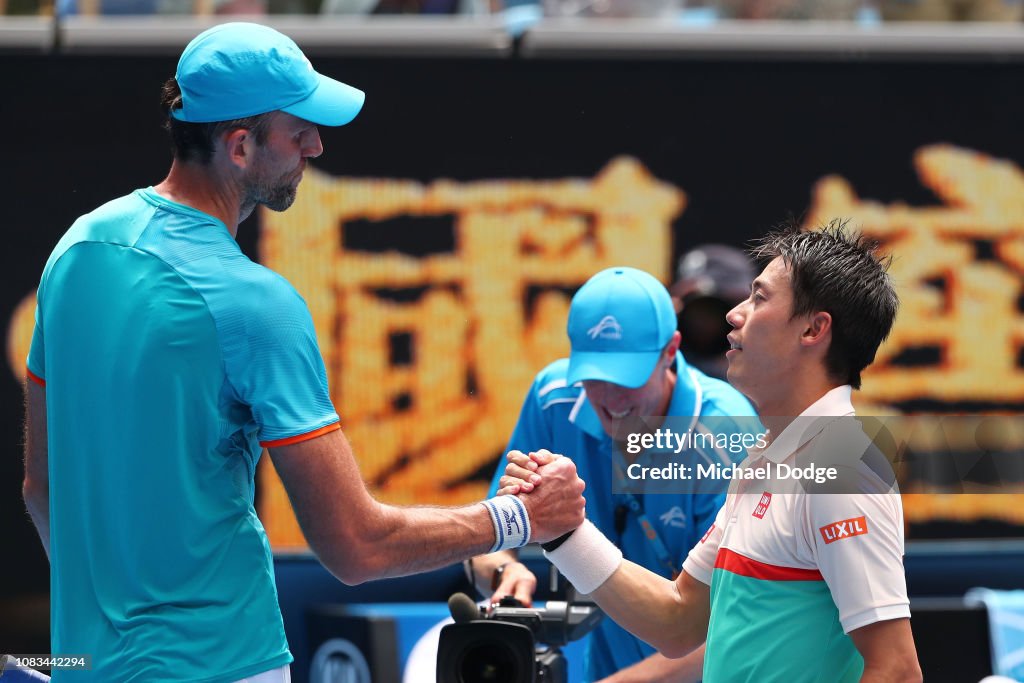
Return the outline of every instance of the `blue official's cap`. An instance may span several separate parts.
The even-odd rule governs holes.
[[[233,22],[219,25],[204,31],[188,44],[180,57],[175,77],[182,94],[183,107],[170,113],[180,121],[202,123],[233,120],[280,110],[318,125],[339,126],[350,122],[361,109],[365,96],[362,91],[318,73],[292,39],[269,27],[253,23]]]
[[[567,327],[571,348],[567,380],[570,384],[585,380],[601,380],[634,389],[644,384],[650,376],[662,351],[675,333],[677,320],[670,295],[662,283],[646,272],[630,267],[615,267],[599,272],[584,284],[572,299]]]

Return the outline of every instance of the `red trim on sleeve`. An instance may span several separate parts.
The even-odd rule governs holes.
[[[270,448],[284,446],[293,444],[308,440],[322,435],[340,429],[340,423],[336,422],[307,433],[272,441],[264,441],[260,442],[260,446]]]
[[[824,581],[823,577],[819,570],[787,567],[772,565],[755,560],[725,548],[721,548],[716,558],[715,568],[724,570],[739,575],[761,580],[778,581]]]
[[[46,380],[34,374],[31,370],[26,367],[26,375],[28,379],[41,386],[45,388],[46,384]]]

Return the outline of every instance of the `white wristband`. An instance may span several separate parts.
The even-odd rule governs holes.
[[[519,548],[529,543],[532,531],[528,514],[525,506],[516,496],[508,495],[502,495],[483,501],[483,505],[488,509],[494,529],[495,537],[495,545],[490,549],[491,553],[503,550]]]
[[[554,564],[579,593],[586,595],[591,593],[605,583],[618,568],[623,560],[622,551],[603,535],[589,520],[585,520],[559,547],[552,551],[545,551],[546,558]]]

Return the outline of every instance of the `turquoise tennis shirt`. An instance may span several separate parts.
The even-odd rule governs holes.
[[[54,680],[227,682],[279,667],[291,661],[278,604],[270,546],[254,508],[254,477],[262,448],[299,441],[338,427],[312,322],[304,301],[283,278],[245,257],[221,220],[165,199],[149,188],[113,201],[80,218],[61,239],[46,264],[38,292],[35,329],[28,361],[29,378],[46,387],[50,500],[52,652],[92,655],[91,672],[55,672]]]

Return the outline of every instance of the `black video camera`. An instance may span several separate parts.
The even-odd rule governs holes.
[[[543,609],[527,608],[509,595],[489,611],[477,607],[469,597],[461,593],[451,596],[449,606],[456,623],[445,626],[441,631],[438,649],[436,683],[566,683],[568,679],[566,659],[560,647],[589,633],[603,619],[603,613],[593,603],[573,603],[549,601]]]

